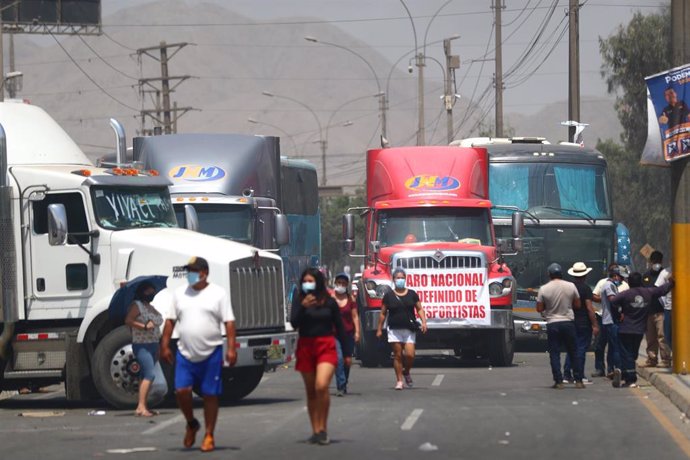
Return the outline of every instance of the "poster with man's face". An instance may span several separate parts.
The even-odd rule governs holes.
[[[686,65],[647,78],[646,80],[649,92],[653,105],[661,137],[664,157],[666,161],[672,161],[690,155],[690,65]]]

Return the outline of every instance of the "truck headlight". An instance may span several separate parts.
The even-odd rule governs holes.
[[[514,281],[512,277],[504,277],[506,278],[499,279],[492,281],[489,285],[489,291],[490,297],[501,297],[509,295],[512,293],[514,286]]]
[[[489,284],[489,292],[490,296],[501,296],[503,292],[503,284],[499,282],[493,282]]]
[[[386,280],[377,280],[371,279],[365,281],[364,285],[369,296],[369,297],[377,299],[382,299],[385,294],[391,289],[390,281]]]

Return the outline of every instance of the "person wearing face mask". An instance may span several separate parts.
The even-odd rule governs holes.
[[[184,267],[187,272],[187,286],[181,286],[174,291],[161,342],[161,359],[172,364],[173,357],[169,344],[176,323],[179,337],[175,359],[175,388],[178,405],[186,420],[186,428],[183,443],[184,447],[189,448],[194,444],[196,435],[200,427],[199,421],[194,417],[193,404],[193,388],[198,386],[203,400],[205,427],[205,434],[201,447],[201,452],[209,452],[215,450],[214,433],[219,405],[218,396],[222,394],[223,338],[220,326],[224,326],[228,346],[225,357],[230,366],[234,366],[237,360],[236,345],[235,319],[228,295],[222,287],[208,281],[209,267],[207,260],[200,257],[192,257]]]
[[[410,372],[414,361],[417,324],[415,317],[415,310],[422,321],[420,331],[425,334],[427,330],[426,317],[418,295],[415,291],[406,287],[406,272],[401,268],[397,268],[391,273],[395,289],[387,291],[382,300],[382,306],[376,336],[380,339],[383,334],[382,327],[387,318],[387,337],[393,351],[393,362],[396,379],[395,390],[403,390],[403,378],[407,386],[411,388],[414,384]]]
[[[355,343],[359,342],[360,334],[360,327],[356,301],[352,295],[348,293],[348,287],[350,283],[349,275],[345,273],[341,273],[335,276],[333,295],[338,305],[345,332],[345,344],[337,340],[338,364],[336,370],[336,379],[337,391],[336,396],[344,396],[347,392],[347,388]]]
[[[647,327],[645,336],[647,344],[646,352],[647,354],[646,367],[656,367],[658,364],[658,358],[660,354],[663,367],[671,367],[671,351],[666,341],[664,326],[664,301],[658,296],[653,296],[651,301],[649,314],[647,318]],[[649,259],[650,269],[644,274],[642,283],[644,287],[651,287],[665,283],[666,273],[662,278],[663,264],[663,254],[659,251],[653,251],[650,255]]]
[[[291,324],[300,332],[295,353],[296,357],[295,369],[301,373],[304,383],[307,399],[307,407],[313,433],[307,442],[311,444],[328,445],[330,441],[327,432],[327,422],[330,404],[329,387],[338,361],[337,357],[335,332],[340,343],[346,343],[344,327],[338,305],[327,289],[324,275],[317,268],[308,268],[301,274],[301,292],[293,297],[291,316]]]
[[[147,408],[147,399],[152,383],[156,377],[156,368],[159,353],[160,327],[163,323],[163,317],[151,303],[156,293],[155,287],[151,283],[143,282],[136,288],[134,300],[125,319],[125,324],[131,328],[132,334],[132,346],[134,354],[141,368],[140,374],[141,378],[139,389],[138,405],[135,411],[135,416],[150,417],[158,413]]]
[[[602,322],[603,330],[607,340],[608,352],[611,358],[609,365],[609,372],[606,376],[611,379],[614,386],[619,387],[622,378],[621,365],[620,345],[618,332],[619,322],[618,312],[614,312],[610,301],[620,292],[619,288],[623,280],[620,267],[614,265],[609,271],[609,275],[607,279],[603,284],[599,293],[594,293],[593,296],[594,301],[600,302],[602,310]]]

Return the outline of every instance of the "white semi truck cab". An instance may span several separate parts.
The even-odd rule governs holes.
[[[238,359],[236,367],[224,369],[224,400],[240,399],[250,393],[259,383],[265,368],[282,364],[292,353],[294,333],[286,332],[282,260],[278,256],[246,245],[178,228],[168,188],[170,182],[155,171],[126,168],[96,168],[51,117],[41,109],[21,102],[0,102],[0,189],[0,298],[2,305],[0,344],[0,389],[14,389],[28,385],[38,386],[64,381],[68,399],[84,399],[99,395],[118,408],[136,404],[139,367],[131,351],[130,330],[109,318],[107,311],[113,293],[122,282],[140,275],[167,275],[169,290],[185,283],[183,265],[194,254],[209,260],[209,279],[229,292],[236,319]],[[170,379],[171,369],[164,369]]]

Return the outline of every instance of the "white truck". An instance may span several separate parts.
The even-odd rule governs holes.
[[[136,405],[139,366],[132,353],[128,328],[109,319],[107,311],[110,300],[120,283],[140,275],[168,275],[168,289],[186,283],[182,267],[193,254],[208,259],[211,280],[228,290],[236,317],[238,356],[236,367],[224,369],[224,400],[236,400],[249,394],[259,384],[265,368],[280,365],[291,355],[296,334],[286,331],[283,272],[281,257],[250,246],[209,236],[178,227],[168,189],[170,182],[151,170],[94,167],[82,151],[44,110],[22,102],[0,102],[0,300],[2,309],[0,343],[0,389],[15,389],[26,386],[39,386],[64,381],[68,400],[77,400],[100,396],[118,408]],[[118,151],[124,151],[124,133],[118,123],[112,122],[118,136]],[[172,369],[166,368],[166,376],[170,382]]]

